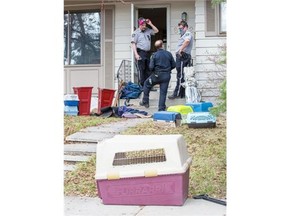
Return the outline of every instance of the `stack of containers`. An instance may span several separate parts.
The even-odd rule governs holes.
[[[186,105],[191,107],[193,110],[193,112],[189,113],[187,116],[187,123],[189,128],[209,128],[216,127],[216,117],[209,113],[209,108],[213,107],[213,105],[211,102],[207,102],[203,101],[199,103],[186,103]]]
[[[76,116],[78,115],[78,111],[79,99],[77,94],[68,94],[64,95],[64,114],[67,115],[71,115]]]
[[[102,200],[103,204],[130,205],[175,205],[182,206],[188,197],[189,181],[189,176],[190,166],[192,162],[192,158],[189,154],[183,137],[180,133],[173,135],[115,135],[112,139],[107,139],[97,144],[96,169],[96,173],[95,177],[99,196]]]

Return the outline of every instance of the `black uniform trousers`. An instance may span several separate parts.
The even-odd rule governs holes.
[[[171,73],[170,71],[168,72],[156,72],[151,74],[148,79],[144,82],[143,93],[143,100],[142,98],[143,104],[149,104],[149,95],[152,87],[157,84],[160,84],[160,93],[158,105],[158,111],[165,111],[166,109],[166,98],[169,84],[171,77]]]
[[[180,84],[185,82],[184,71],[184,67],[189,66],[190,66],[191,62],[191,55],[189,54],[184,53],[180,56],[179,54],[176,54],[176,64],[177,76],[177,80],[175,88],[173,94],[173,96],[178,97],[184,98],[185,96],[185,88]]]
[[[138,66],[139,70],[138,72],[139,72],[138,78],[139,80],[138,82],[143,88],[145,80],[149,77],[151,73],[149,69],[150,57],[150,53],[149,51],[145,51],[140,49],[137,49],[137,51],[141,59],[137,61]]]

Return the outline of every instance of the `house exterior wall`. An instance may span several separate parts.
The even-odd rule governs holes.
[[[195,51],[196,49],[195,56],[196,64],[194,64],[196,73],[196,78],[198,81],[198,87],[201,91],[202,96],[202,100],[206,101],[210,101],[215,104],[219,95],[219,85],[223,79],[226,75],[226,68],[220,66],[216,64],[213,60],[221,51],[221,47],[226,43],[226,37],[216,37],[206,36],[205,31],[206,31],[206,27],[205,0],[196,0],[195,5]]]
[[[122,60],[131,60],[131,47],[130,43],[131,39],[131,5],[129,4],[117,4],[115,7],[115,46],[114,51],[115,49],[114,69],[115,77]],[[117,86],[117,80],[115,80],[115,86]]]
[[[167,11],[168,24],[167,29],[167,36],[170,40],[167,44],[167,50],[171,52],[175,58],[175,52],[179,36],[177,29],[177,25],[180,20],[182,11],[187,12],[189,29],[194,35],[192,54],[196,76],[199,84],[198,88],[202,91],[202,100],[209,101],[215,103],[219,94],[219,85],[226,73],[226,69],[216,65],[211,59],[218,55],[221,50],[220,46],[226,43],[226,37],[207,37],[205,33],[206,28],[205,7],[205,0],[185,1],[156,1],[135,1],[134,7],[149,6],[166,6],[170,8]],[[119,2],[112,5],[103,7],[112,8],[112,28],[113,26],[112,36],[105,39],[101,45],[103,48],[109,45],[112,54],[106,51],[102,53],[102,58],[105,58],[105,64],[109,70],[107,72],[103,64],[91,66],[65,66],[64,71],[65,80],[64,93],[72,93],[72,86],[91,86],[93,83],[93,93],[97,95],[97,87],[106,88],[117,88],[118,83],[116,75],[121,64],[122,60],[131,60],[132,53],[130,40],[131,40],[131,3],[123,4]],[[171,80],[169,86],[169,92],[174,89],[176,82],[176,72],[175,68],[172,72]],[[112,57],[107,59],[107,53]],[[106,26],[102,26],[104,32]],[[106,83],[110,83],[106,87]],[[80,7],[78,9],[85,9]]]
[[[93,86],[93,90],[92,88],[93,93],[97,93],[98,90],[97,90],[96,86],[101,86],[101,82],[99,81],[103,80],[103,77],[102,68],[97,66],[93,67],[76,67],[66,66],[64,69],[64,92],[65,94],[69,93],[73,93],[73,87],[76,87]]]
[[[130,40],[131,42],[131,8],[130,4],[125,5],[123,4],[117,4],[115,8],[115,71],[115,77],[121,63],[123,59],[131,60],[131,54],[132,50]],[[151,5],[152,8],[154,4],[155,5],[169,5],[170,9],[167,13],[170,11],[170,26],[167,26],[167,35],[170,29],[170,44],[167,44],[167,49],[172,53],[175,59],[175,53],[179,36],[177,27],[179,22],[181,18],[181,14],[184,10],[188,15],[188,20],[189,30],[194,33],[195,23],[195,1],[183,2],[177,2],[173,1],[163,4],[163,2],[155,3],[157,1],[154,1],[153,4],[148,2],[145,5]],[[173,90],[176,84],[176,69],[173,69],[169,89],[171,91]],[[192,58],[195,59],[195,46],[193,46],[192,54]],[[140,4],[135,4],[135,7],[140,7],[144,5],[143,2]],[[117,80],[115,80],[115,86],[117,86]],[[151,19],[153,23],[153,18],[151,18]],[[195,40],[193,43],[195,44]]]

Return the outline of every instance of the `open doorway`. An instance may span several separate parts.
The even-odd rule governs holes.
[[[167,17],[167,8],[138,8],[138,15],[137,19],[141,17],[143,17],[151,20],[154,25],[158,28],[159,32],[153,36],[152,35],[151,42],[151,52],[155,52],[156,50],[154,46],[155,41],[160,39],[163,40],[163,45],[165,50],[167,47],[167,27],[166,23]],[[149,25],[146,26],[150,27]]]

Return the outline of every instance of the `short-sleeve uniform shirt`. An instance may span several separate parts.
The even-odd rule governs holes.
[[[136,47],[142,50],[149,51],[151,47],[151,35],[155,35],[154,31],[152,29],[148,28],[143,32],[138,28],[133,32],[131,40],[131,43],[136,43]]]
[[[178,42],[176,52],[177,53],[184,42],[185,40],[189,40],[190,42],[189,44],[183,51],[188,54],[191,54],[191,52],[193,44],[193,37],[191,32],[187,31],[179,38]]]

